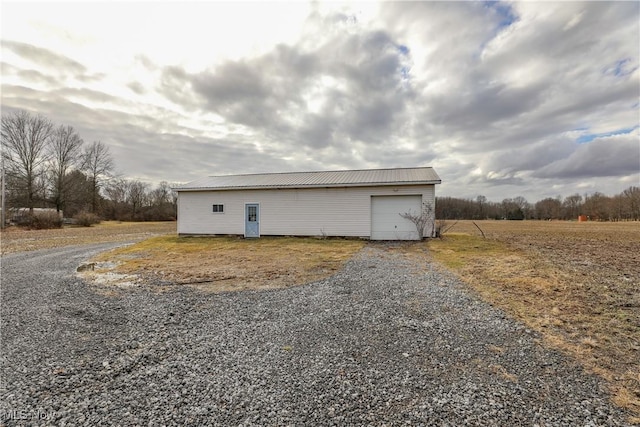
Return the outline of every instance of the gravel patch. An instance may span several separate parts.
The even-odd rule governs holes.
[[[114,290],[109,297],[99,285],[89,285],[76,277],[75,268],[90,255],[110,246],[98,245],[9,255],[2,258],[2,333],[0,411],[4,425],[222,425],[426,425],[457,426],[461,425],[626,426],[625,413],[610,404],[601,382],[559,354],[541,347],[537,335],[471,295],[455,277],[387,250],[389,244],[369,244],[336,275],[325,280],[289,289],[212,294],[177,286],[160,291],[152,285]]]

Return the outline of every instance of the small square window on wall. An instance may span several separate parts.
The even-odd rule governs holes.
[[[212,211],[214,213],[223,213],[224,211],[224,205],[222,204],[213,204]]]

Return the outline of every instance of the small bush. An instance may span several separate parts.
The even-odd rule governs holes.
[[[74,216],[77,225],[83,226],[85,227],[89,227],[95,224],[99,224],[101,221],[99,217],[95,214],[87,212],[80,212]]]
[[[33,214],[26,217],[26,227],[30,229],[45,229],[62,228],[62,219],[58,213],[54,212],[38,212]]]

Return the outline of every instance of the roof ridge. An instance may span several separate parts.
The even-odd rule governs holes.
[[[360,172],[377,171],[398,170],[421,169],[433,169],[433,166],[417,166],[415,167],[384,168],[368,169],[354,169],[332,170],[301,171],[277,172],[248,173],[242,174],[214,175],[208,175],[207,178],[232,177],[248,176],[269,175],[278,175],[301,174],[329,173],[334,172]]]

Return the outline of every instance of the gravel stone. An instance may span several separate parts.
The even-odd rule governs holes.
[[[113,247],[113,243],[13,254],[2,257],[1,327],[2,331],[0,410],[2,425],[92,426],[97,425],[237,425],[327,425],[552,426],[625,426],[628,414],[612,405],[602,383],[571,360],[541,346],[539,336],[477,298],[452,275],[388,250],[392,243],[369,243],[344,269],[328,279],[288,289],[211,294],[180,286],[163,287],[153,284],[119,290],[82,282],[74,272],[93,253]]]

